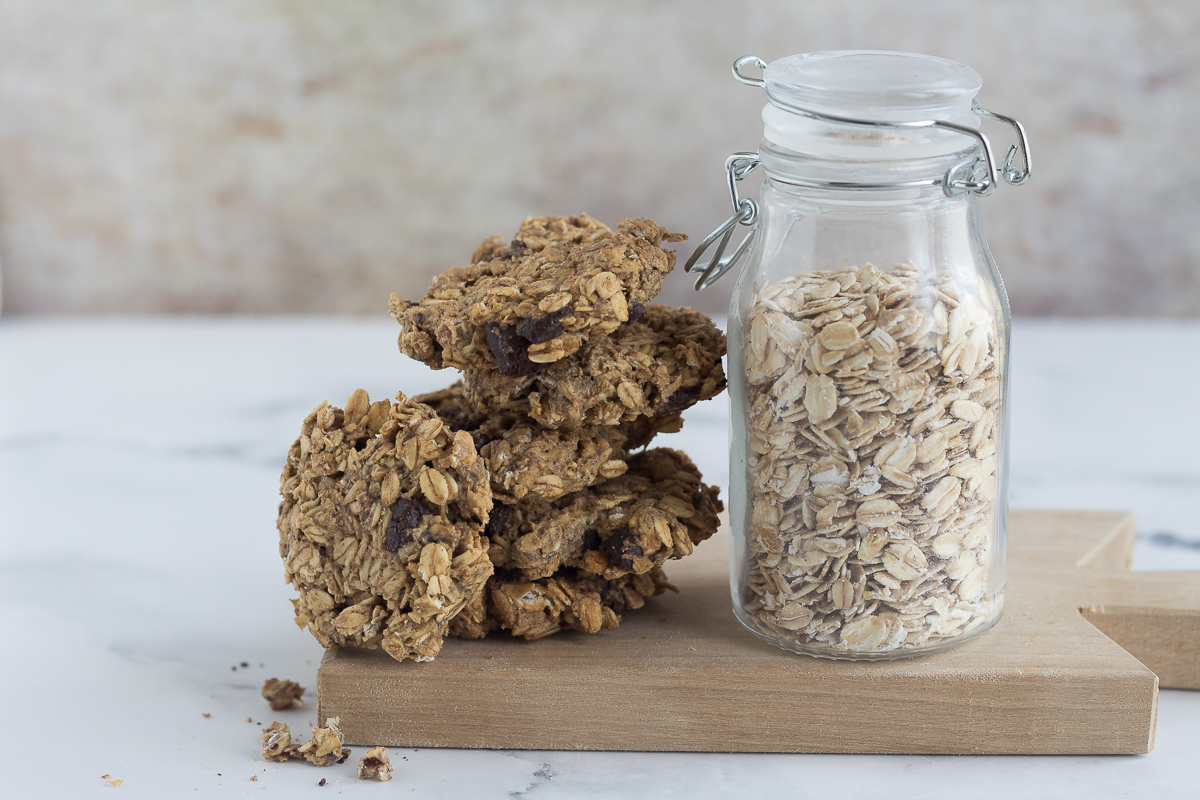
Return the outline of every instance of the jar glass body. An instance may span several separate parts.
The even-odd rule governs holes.
[[[1006,405],[1010,314],[1002,282],[983,237],[974,195],[948,196],[937,186],[883,190],[804,188],[815,181],[878,184],[944,174],[949,165],[976,157],[972,150],[935,158],[855,163],[810,159],[763,142],[760,152],[765,173],[758,228],[732,297],[729,324],[729,371],[732,431],[730,505],[732,532],[731,587],[735,614],[755,635],[779,647],[816,656],[873,660],[938,652],[981,634],[999,619],[1003,606],[1007,497]]]

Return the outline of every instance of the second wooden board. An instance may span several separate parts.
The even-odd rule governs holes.
[[[484,640],[450,640],[431,664],[397,663],[380,651],[330,650],[318,671],[319,719],[338,716],[349,744],[471,748],[686,751],[911,753],[1147,753],[1153,746],[1158,685],[1200,689],[1200,573],[1129,573],[1135,532],[1132,515],[1122,513],[1021,511],[1011,514],[1008,591],[1004,618],[991,632],[946,654],[875,664],[822,660],[786,653],[756,640],[732,617],[728,587],[728,538],[724,531],[685,560],[669,565],[669,575],[681,592],[658,597],[627,617],[619,629],[592,636],[571,632],[530,643],[497,634]]]

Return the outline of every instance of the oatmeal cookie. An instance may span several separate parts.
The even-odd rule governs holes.
[[[291,446],[281,481],[282,500],[277,521],[286,580],[301,593],[294,603],[297,625],[308,628],[323,646],[346,645],[384,648],[393,658],[427,660],[438,654],[449,620],[480,593],[492,570],[482,533],[493,504],[488,474],[468,433],[451,431],[431,408],[398,395],[395,405],[386,400],[372,404],[361,388],[351,396],[344,411],[323,403],[305,418],[300,438]]]
[[[699,471],[684,453],[661,447],[628,458],[628,473],[547,504],[536,500],[494,505],[486,531],[490,542],[489,557],[496,567],[516,571],[530,581],[551,576],[562,567],[580,567],[607,579],[650,572],[669,558],[679,558],[691,553],[695,545],[711,536],[719,526],[717,515],[723,508],[716,488],[703,485]]]
[[[527,218],[508,247],[491,238],[477,249],[471,266],[452,269],[435,278],[424,299],[413,304],[391,295],[391,313],[403,328],[397,344],[403,353],[436,369],[448,367],[486,369],[514,377],[533,375],[577,351],[588,340],[609,335],[624,323],[637,318],[661,289],[665,275],[674,267],[676,253],[661,248],[661,243],[685,240],[647,219],[621,220],[616,233],[586,215]]]
[[[494,500],[512,503],[527,497],[550,501],[624,473],[626,449],[636,449],[648,443],[657,432],[678,430],[683,422],[678,414],[653,419],[643,418],[614,427],[586,426],[573,429],[547,429],[518,413],[502,411],[486,416],[466,400],[462,384],[457,383],[447,389],[414,397],[415,401],[429,405],[452,430],[464,430],[471,434],[480,457],[489,470]]]
[[[565,568],[547,578],[530,580],[514,572],[499,572],[487,582],[486,605],[477,603],[476,616],[482,621],[473,627],[460,627],[455,634],[470,638],[479,638],[497,628],[529,640],[539,639],[565,629],[592,634],[617,627],[626,611],[642,608],[647,598],[675,588],[667,582],[661,569],[655,568],[644,574],[625,575],[609,580],[582,570]]]
[[[466,398],[488,412],[507,410],[527,415],[546,427],[612,426],[644,416],[666,417],[719,394],[727,385],[721,359],[726,351],[726,337],[708,317],[694,310],[651,303],[643,319],[623,325],[611,336],[589,340],[571,357],[560,360],[537,374],[513,378],[491,369],[469,368],[463,373]]]

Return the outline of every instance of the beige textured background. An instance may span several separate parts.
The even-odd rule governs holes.
[[[732,81],[727,68],[735,57],[752,52],[768,59],[815,49],[870,48],[923,51],[971,63],[985,76],[982,104],[1023,119],[1031,133],[1037,172],[1024,188],[1003,187],[984,202],[987,233],[1018,313],[1200,316],[1200,2],[1016,1],[993,0],[817,2],[394,2],[271,0],[0,0],[0,262],[4,312],[385,312],[387,293],[420,296],[431,274],[464,262],[481,238],[511,233],[526,214],[587,211],[613,225],[621,216],[647,215],[698,240],[728,213],[721,166],[727,153],[757,147],[762,94]],[[721,310],[733,281],[698,298],[680,273],[671,277],[666,299]]]

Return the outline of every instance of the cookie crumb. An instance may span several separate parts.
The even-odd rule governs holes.
[[[307,760],[316,766],[327,766],[347,757],[351,751],[341,748],[343,735],[338,726],[340,721],[339,717],[331,717],[326,722],[326,727],[312,728],[312,739],[299,747],[296,751],[297,755]]]
[[[268,761],[283,762],[294,757],[300,757],[297,753],[299,748],[291,743],[290,731],[287,725],[276,721],[267,726],[261,733],[263,745],[263,758]]]
[[[101,775],[101,779],[106,779],[110,778],[110,774],[106,774],[108,773]]]
[[[211,718],[212,716],[213,715],[209,712],[203,712],[202,715],[205,718]]]
[[[250,781],[255,782],[259,781],[257,775],[250,777]]]
[[[325,786],[327,782],[325,778],[321,778],[318,783],[318,786]]]
[[[392,777],[392,768],[387,750],[383,747],[374,747],[366,752],[359,761],[357,770],[358,778],[364,780],[375,778],[381,781],[390,781]]]
[[[278,711],[300,704],[305,689],[294,681],[272,677],[265,682],[261,691],[262,696],[267,700],[272,710]]]
[[[247,717],[246,723],[253,723],[253,721],[252,717]]]
[[[119,786],[123,784],[123,779],[116,779],[112,780],[108,780],[107,785],[111,787],[115,787]]]

